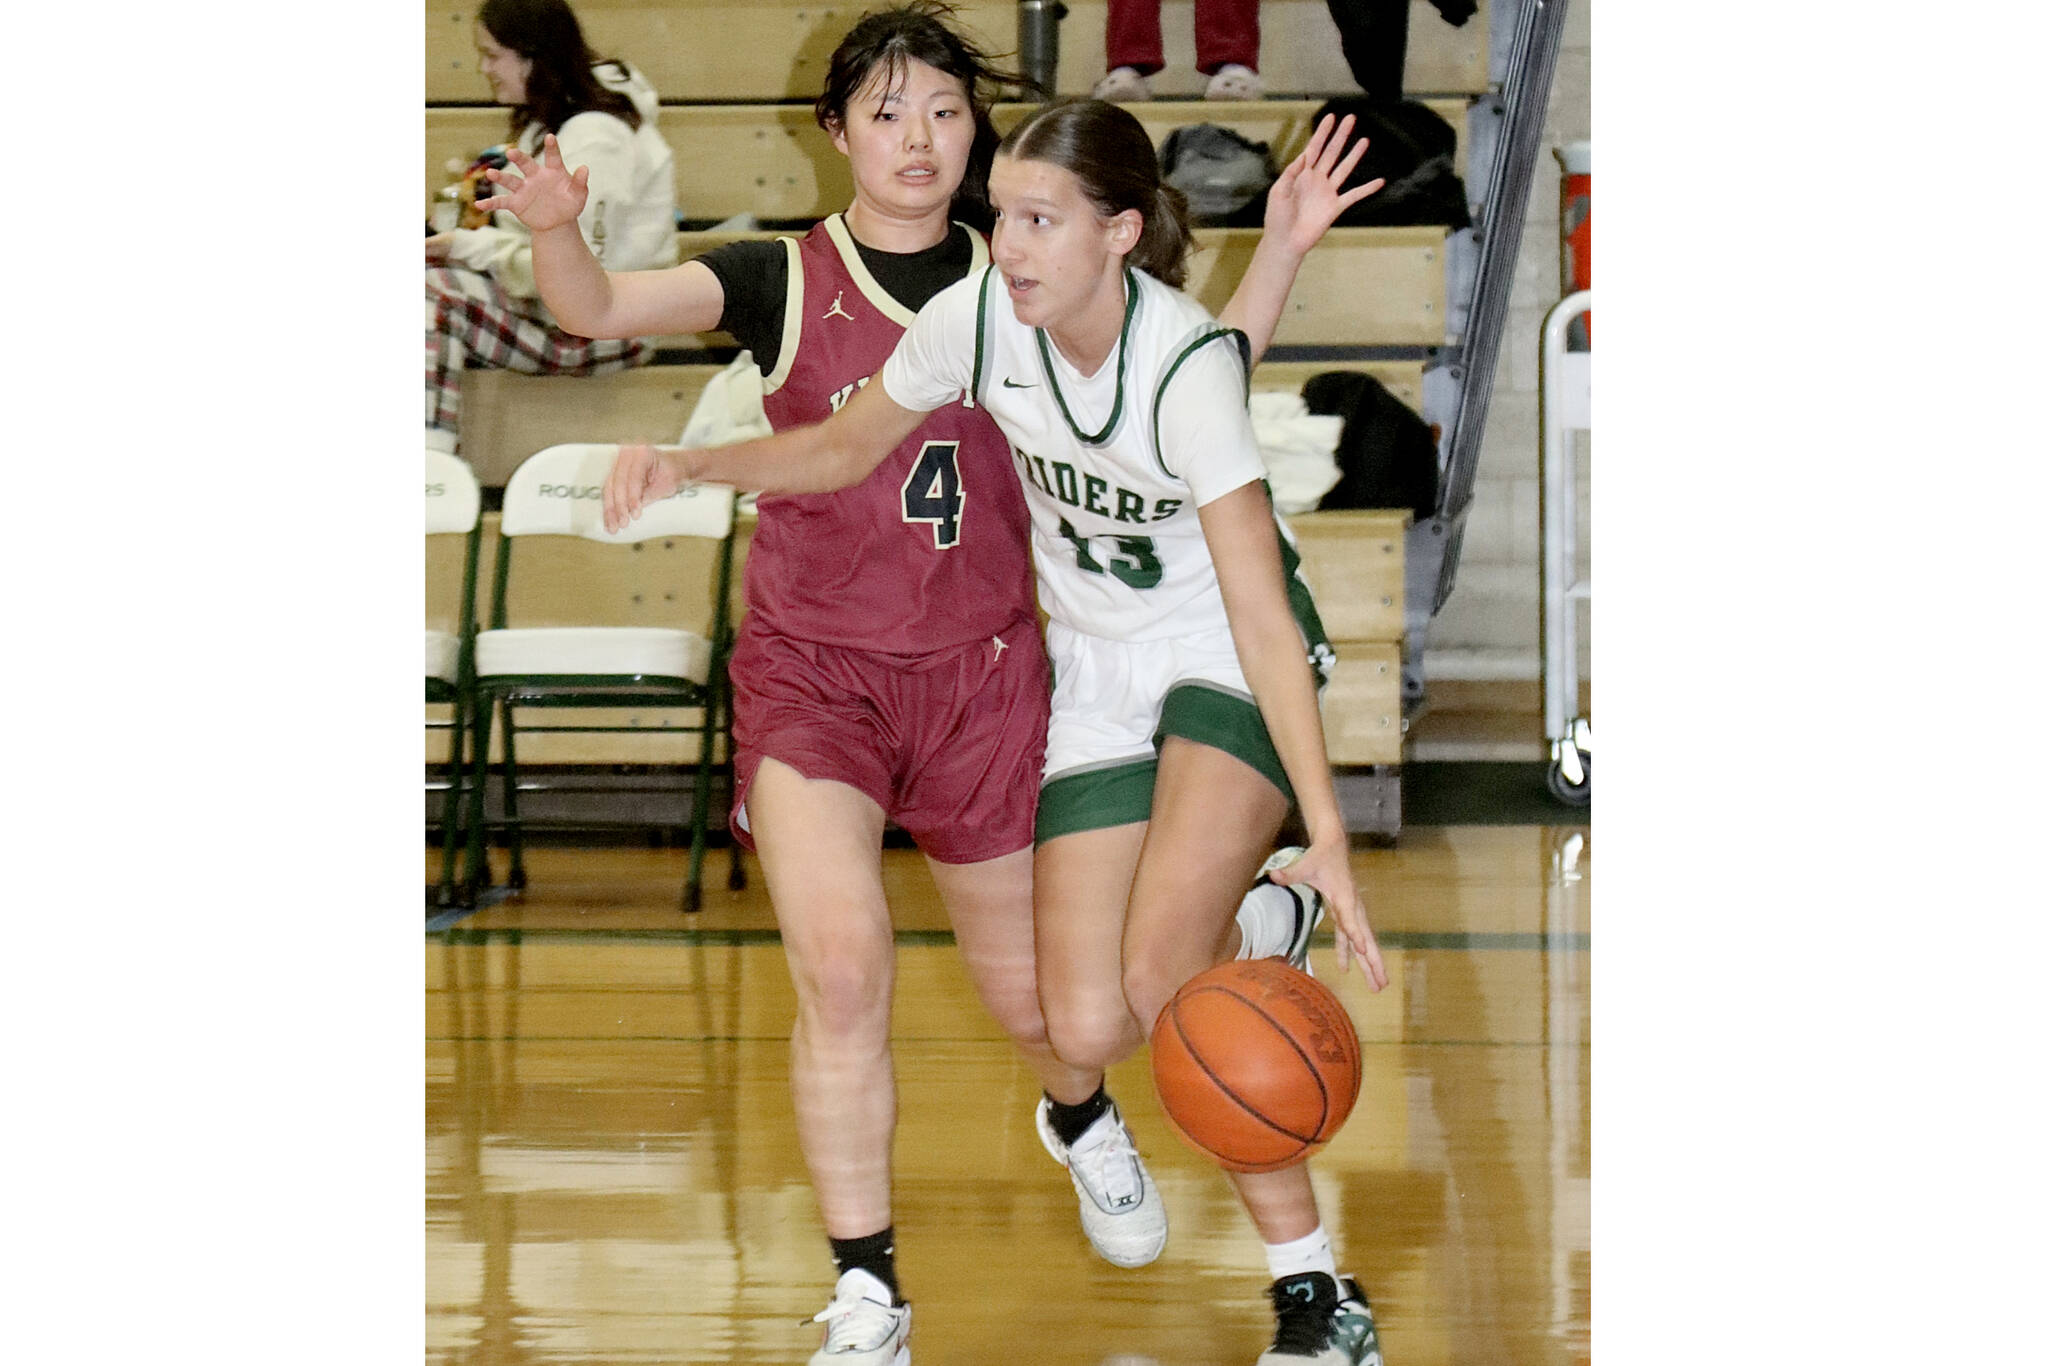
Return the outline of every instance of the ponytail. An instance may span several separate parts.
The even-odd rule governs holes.
[[[1152,209],[1143,213],[1144,225],[1139,241],[1127,258],[1128,263],[1177,289],[1184,286],[1187,275],[1187,259],[1193,245],[1186,196],[1177,187],[1161,182],[1156,189]]]

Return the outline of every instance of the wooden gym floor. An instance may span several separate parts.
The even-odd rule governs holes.
[[[527,894],[426,936],[426,1362],[470,1366],[537,1366],[541,1363],[805,1363],[834,1277],[793,1130],[785,1064],[792,992],[757,868],[746,891],[727,893],[722,849],[707,864],[706,910],[687,921],[675,910],[684,854],[669,849],[532,849]],[[1395,848],[1353,852],[1392,980],[1377,998],[1336,967],[1324,934],[1313,965],[1347,1002],[1364,1044],[1365,1076],[1357,1110],[1312,1170],[1340,1262],[1373,1296],[1388,1366],[1546,1365],[1589,1361],[1589,827],[1409,827]],[[895,1206],[900,1276],[915,1309],[914,1362],[931,1366],[1251,1366],[1271,1334],[1262,1250],[1223,1178],[1173,1137],[1158,1109],[1142,1053],[1110,1078],[1170,1207],[1171,1242],[1152,1267],[1121,1271],[1094,1258],[1079,1231],[1072,1189],[1032,1132],[1033,1083],[969,990],[920,856],[891,849],[885,866],[900,933],[894,1040],[900,1090]]]

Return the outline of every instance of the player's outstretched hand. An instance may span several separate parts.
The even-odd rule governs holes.
[[[1307,851],[1293,862],[1267,875],[1282,887],[1306,882],[1320,892],[1336,920],[1336,947],[1340,971],[1348,970],[1353,958],[1362,963],[1373,991],[1383,990],[1388,980],[1376,941],[1351,874],[1348,839],[1339,834],[1311,844]]]
[[[588,167],[578,167],[572,175],[567,171],[554,134],[547,134],[544,140],[542,160],[538,162],[516,147],[508,149],[508,158],[516,171],[491,167],[484,173],[498,190],[490,198],[477,201],[477,208],[488,211],[503,209],[511,212],[534,233],[576,222],[588,199]]]
[[[1305,255],[1322,237],[1341,212],[1385,186],[1383,177],[1346,191],[1341,188],[1370,143],[1361,137],[1344,150],[1356,121],[1352,114],[1333,124],[1333,116],[1323,116],[1306,147],[1282,172],[1268,192],[1264,229],[1269,236],[1278,236],[1296,255]]]
[[[674,462],[650,445],[621,445],[603,489],[604,524],[608,532],[617,533],[633,521],[648,504],[673,495],[684,483]]]

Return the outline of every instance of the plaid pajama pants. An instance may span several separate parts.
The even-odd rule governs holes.
[[[427,268],[425,299],[425,423],[428,430],[459,431],[460,379],[465,368],[500,368],[526,374],[588,376],[611,373],[647,363],[652,353],[642,340],[594,340],[567,333],[557,325],[538,300],[514,299],[486,274],[459,266]]]

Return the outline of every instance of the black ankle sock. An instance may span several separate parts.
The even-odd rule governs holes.
[[[901,1298],[894,1267],[894,1238],[892,1225],[876,1233],[853,1239],[829,1239],[834,1260],[840,1274],[857,1267],[873,1275],[887,1286],[893,1298],[900,1302]]]
[[[1100,1085],[1091,1097],[1075,1105],[1066,1105],[1047,1095],[1049,1123],[1063,1144],[1070,1146],[1079,1139],[1096,1120],[1109,1109],[1110,1101],[1104,1085]]]

